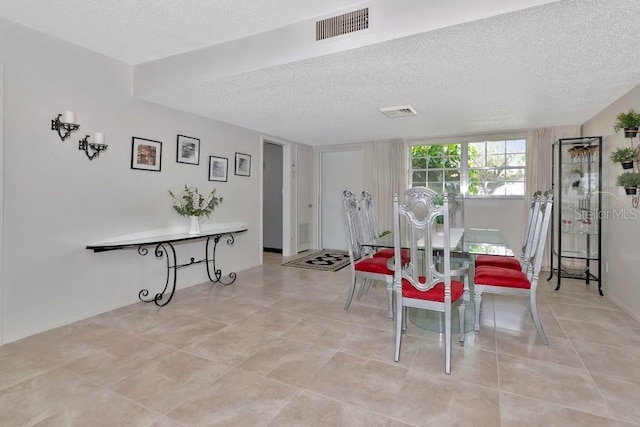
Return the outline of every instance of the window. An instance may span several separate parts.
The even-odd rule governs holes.
[[[438,192],[449,192],[460,193],[470,196],[523,196],[525,189],[525,168],[526,140],[522,138],[466,142],[440,143],[427,145],[413,145],[411,151],[411,186],[426,186]]]

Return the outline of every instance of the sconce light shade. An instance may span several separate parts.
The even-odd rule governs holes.
[[[58,132],[58,134],[62,141],[69,137],[71,132],[78,130],[80,126],[76,122],[76,117],[74,112],[70,111],[66,111],[62,114],[58,114],[56,118],[51,121],[51,130],[54,130]]]
[[[106,150],[108,146],[104,144],[105,139],[103,133],[98,132],[94,134],[94,142],[90,143],[89,144],[88,140],[90,136],[86,135],[83,139],[79,141],[79,150],[84,151],[89,160],[93,160],[93,158],[98,156],[100,152]],[[91,151],[91,154],[88,152]]]

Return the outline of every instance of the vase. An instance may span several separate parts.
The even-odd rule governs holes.
[[[198,216],[189,216],[190,221],[189,226],[188,234],[192,235],[196,235],[200,234],[200,217]]]

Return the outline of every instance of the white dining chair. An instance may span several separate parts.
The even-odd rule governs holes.
[[[394,360],[398,363],[400,355],[402,334],[406,329],[407,308],[411,307],[416,309],[431,310],[443,313],[444,319],[445,363],[445,373],[449,374],[451,370],[451,342],[452,338],[451,315],[452,307],[458,306],[459,324],[459,342],[464,344],[464,320],[465,304],[463,296],[465,286],[463,282],[452,279],[450,237],[450,221],[448,207],[448,198],[444,197],[443,203],[439,206],[433,203],[435,192],[427,188],[411,192],[405,205],[400,205],[397,194],[394,198],[394,243],[395,259],[400,258],[402,249],[401,242],[408,241],[411,259],[406,265],[395,263],[393,285],[396,298],[396,334]],[[434,225],[438,216],[444,216],[444,241],[443,254],[441,258],[434,254],[433,247]],[[416,211],[421,212],[420,217],[416,216]],[[403,221],[405,227],[400,226]]]

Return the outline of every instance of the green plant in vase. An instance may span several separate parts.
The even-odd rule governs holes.
[[[188,234],[200,234],[200,219],[205,216],[209,218],[215,207],[219,205],[223,200],[222,196],[216,196],[216,189],[213,189],[207,196],[203,196],[197,188],[185,186],[181,194],[176,195],[170,190],[168,191],[173,202],[173,209],[182,216],[190,217],[190,225]]]
[[[635,112],[632,108],[628,112],[624,113],[624,112],[617,115],[615,124],[614,125],[614,130],[617,134],[622,128],[625,132],[625,137],[632,138],[636,136],[640,125],[640,113]]]
[[[625,188],[625,193],[631,195],[637,193],[637,189],[640,184],[640,173],[636,172],[625,172],[616,177],[616,185]]]
[[[638,157],[638,149],[634,147],[622,147],[616,149],[611,153],[610,158],[611,162],[621,163],[624,170],[633,168],[633,163]]]

